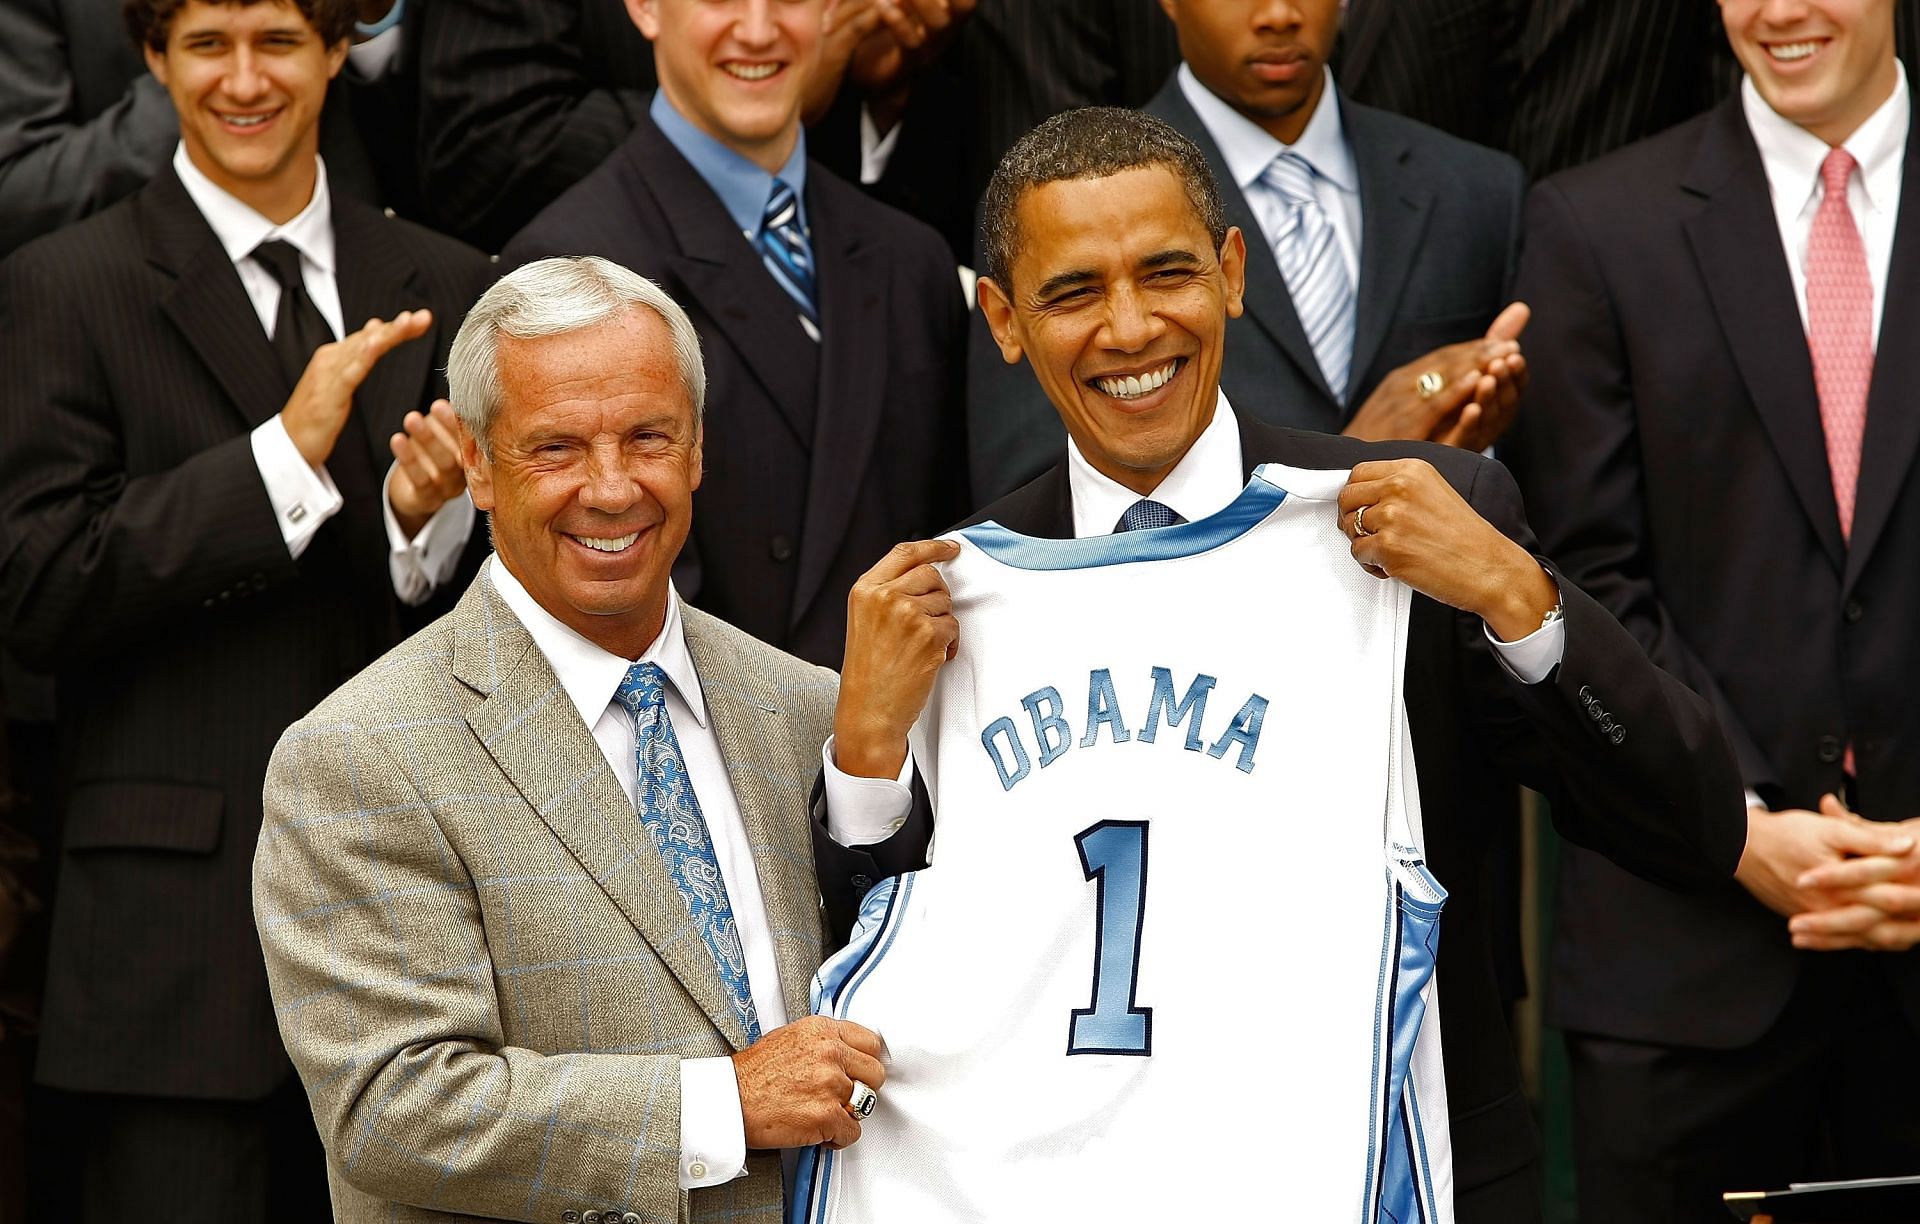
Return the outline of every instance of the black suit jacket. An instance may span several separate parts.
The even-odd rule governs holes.
[[[1336,433],[1388,372],[1442,345],[1479,337],[1504,305],[1517,257],[1524,179],[1512,159],[1391,114],[1341,99],[1342,112],[1358,169],[1363,218],[1353,371],[1344,400],[1335,398],[1321,373],[1282,276],[1255,216],[1176,79],[1169,79],[1145,110],[1175,127],[1206,153],[1228,215],[1247,237],[1245,314],[1229,322],[1221,385],[1239,409],[1281,425]],[[973,323],[969,357],[968,419],[976,502],[1000,496],[1042,471],[1064,446],[1064,430],[1030,371],[1004,363],[982,318]]]
[[[818,663],[837,667],[844,647],[847,596],[853,582],[895,542],[927,535],[958,513],[965,487],[956,374],[964,305],[946,245],[930,229],[869,199],[817,163],[809,162],[806,195],[818,279],[823,339],[817,345],[802,332],[794,304],[771,277],[712,189],[647,116],[609,161],[538,216],[504,253],[509,266],[550,255],[597,254],[651,277],[688,311],[701,337],[708,379],[704,477],[691,536],[674,576],[691,602],[763,640]]]
[[[396,641],[407,621],[390,587],[376,481],[392,462],[385,443],[405,415],[445,393],[439,371],[455,328],[491,273],[480,254],[340,195],[333,200],[338,286],[346,320],[430,305],[435,316],[430,335],[390,352],[363,382],[330,468],[348,501],[296,561],[290,556],[252,456],[249,432],[281,409],[290,389],[233,265],[170,167],[128,201],[22,249],[0,266],[0,633],[26,664],[58,674],[65,834],[39,1066],[41,1079],[68,1089],[235,1099],[263,1096],[288,1074],[269,999],[248,899],[267,758],[280,731]]]
[[[1548,552],[1626,624],[1661,665],[1712,701],[1738,752],[1744,782],[1774,806],[1815,807],[1821,794],[1841,788],[1843,746],[1852,743],[1858,765],[1857,808],[1868,817],[1895,820],[1920,815],[1920,716],[1911,694],[1920,673],[1920,497],[1913,478],[1920,441],[1920,353],[1909,341],[1920,319],[1920,156],[1910,138],[1870,399],[1851,545],[1840,536],[1808,348],[1763,168],[1737,98],[1679,128],[1542,184],[1531,198],[1521,290],[1536,309],[1529,341],[1535,409],[1523,418],[1510,450]],[[1783,921],[1730,883],[1710,894],[1686,897],[1628,877],[1588,854],[1565,859],[1549,1001],[1553,1022],[1606,1036],[1727,1048],[1752,1042],[1779,1016],[1805,957],[1790,948]],[[1910,952],[1873,961],[1897,979],[1908,1013],[1920,1019],[1920,964]]]
[[[1508,127],[1518,64],[1516,43],[1521,24],[1521,0],[1355,0],[1347,9],[1331,64],[1343,90],[1358,102],[1411,118],[1477,144],[1506,149]],[[1462,63],[1474,63],[1474,71],[1458,71]]]
[[[1488,847],[1503,836],[1516,780],[1550,796],[1557,825],[1569,838],[1679,887],[1712,886],[1731,875],[1744,843],[1744,827],[1731,754],[1705,702],[1656,669],[1614,619],[1572,584],[1562,580],[1567,646],[1562,664],[1550,679],[1532,687],[1516,682],[1492,656],[1481,621],[1416,595],[1410,622],[1404,690],[1418,767],[1429,866],[1449,892],[1438,961],[1445,1061],[1457,1186],[1463,1194],[1525,1170],[1538,1148],[1511,1045],[1495,968],[1495,907],[1489,898]],[[1422,443],[1370,443],[1266,425],[1243,415],[1240,419],[1243,468],[1271,461],[1304,468],[1345,468],[1372,459],[1415,456],[1431,461],[1479,513],[1529,549],[1534,548],[1517,492],[1503,466],[1476,455]],[[849,849],[833,843],[816,811],[816,857],[833,926],[844,934],[864,887],[862,883],[923,865],[931,817],[922,794],[906,827],[880,846]],[[1038,538],[1067,538],[1073,533],[1070,488],[1063,464],[974,516]],[[1623,731],[1617,744],[1602,729],[1604,717]]]

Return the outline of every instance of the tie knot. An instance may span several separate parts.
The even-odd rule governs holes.
[[[251,257],[271,275],[283,291],[301,284],[300,255],[296,248],[283,240],[271,240],[259,244],[251,253]]]
[[[632,665],[627,671],[616,693],[616,699],[632,713],[637,714],[649,709],[658,710],[664,706],[665,675],[661,668],[654,662],[640,662]]]
[[[1130,505],[1120,518],[1116,531],[1123,532],[1169,526],[1186,521],[1169,507],[1156,501],[1144,498]]]
[[[1297,154],[1289,151],[1276,155],[1263,172],[1263,180],[1273,189],[1293,204],[1317,203],[1313,183],[1315,172],[1311,164]]]
[[[776,176],[772,182],[772,191],[763,214],[763,226],[769,230],[776,230],[791,226],[797,226],[797,197],[792,187]]]
[[[1843,198],[1849,180],[1857,164],[1855,158],[1843,147],[1833,147],[1822,162],[1821,175],[1824,192],[1829,196],[1838,195]]]

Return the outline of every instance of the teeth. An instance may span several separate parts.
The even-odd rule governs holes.
[[[1129,399],[1138,398],[1157,390],[1168,382],[1177,371],[1179,363],[1177,358],[1160,369],[1141,376],[1130,376],[1095,379],[1095,384],[1105,394],[1116,399]]]
[[[1779,45],[1769,48],[1770,53],[1776,60],[1795,61],[1809,57],[1819,49],[1819,42],[1809,42]]]
[[[731,64],[725,65],[725,70],[738,78],[755,81],[766,79],[778,71],[780,65],[776,63],[751,65]]]
[[[237,126],[247,127],[256,126],[272,118],[272,114],[243,116],[233,115],[224,116],[227,122]]]
[[[611,538],[600,538],[575,535],[571,537],[580,543],[595,550],[610,553],[616,553],[622,551],[634,543],[638,535],[637,531],[621,537]]]

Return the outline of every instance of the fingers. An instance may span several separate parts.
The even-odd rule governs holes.
[[[1503,309],[1490,326],[1487,333],[1487,339],[1497,340],[1517,341],[1530,320],[1532,310],[1525,302],[1515,301]]]
[[[1818,809],[1821,815],[1838,818],[1843,818],[1853,815],[1846,805],[1834,794],[1830,792],[1821,796]]]
[[[1860,913],[1852,909],[1795,915],[1789,925],[1793,945],[1797,948],[1820,951],[1858,950],[1881,951],[1905,951],[1920,941],[1920,920],[1904,917],[1887,917],[1870,907],[1858,907]]]
[[[953,560],[958,557],[960,550],[958,541],[937,538],[928,540],[906,541],[896,545],[864,575],[861,581],[870,585],[880,585],[893,582],[916,568]]]
[[[1914,848],[1914,838],[1898,826],[1874,824],[1870,822],[1847,820],[1834,820],[1822,830],[1830,846],[1845,853],[1864,856],[1900,856],[1906,854]]]
[[[1802,873],[1796,881],[1796,888],[1830,891],[1844,891],[1861,889],[1896,880],[1915,871],[1915,865],[1912,860],[1876,855],[1821,864]]]
[[[858,1080],[877,1090],[883,1086],[886,1074],[884,1066],[878,1058],[850,1048],[845,1053],[844,1069],[849,1077],[849,1094],[851,1094],[853,1080]]]
[[[877,1060],[885,1055],[884,1041],[877,1033],[851,1021],[839,1020],[834,1022],[837,1026],[841,1042],[853,1050]],[[862,1076],[856,1076],[876,1088],[880,1086],[879,1081]]]

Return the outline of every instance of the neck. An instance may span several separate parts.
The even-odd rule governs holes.
[[[661,80],[660,87],[669,103],[680,116],[706,135],[772,175],[778,175],[792,155],[801,129],[799,112],[795,111],[776,135],[760,140],[745,140],[735,134],[718,130],[703,118],[696,109],[685,105],[680,91],[669,81]]]
[[[1283,115],[1246,115],[1249,119],[1277,140],[1289,146],[1298,143],[1323,100],[1326,87],[1327,76],[1324,70],[1316,76],[1308,97],[1300,106]]]
[[[1875,72],[1858,100],[1842,115],[1823,123],[1806,125],[1806,129],[1832,147],[1840,147],[1891,97],[1898,83],[1897,61],[1889,54]]]
[[[300,214],[312,200],[317,182],[317,149],[291,159],[285,171],[264,179],[235,179],[213,164],[190,144],[187,151],[189,159],[213,183],[276,225],[284,224]]]

